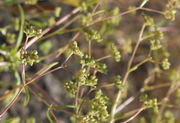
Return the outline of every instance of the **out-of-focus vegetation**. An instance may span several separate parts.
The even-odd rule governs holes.
[[[5,0],[0,2],[0,96],[0,122],[5,123],[88,123],[126,123],[130,122],[135,123],[179,123],[180,109],[180,63],[179,52],[180,47],[179,40],[179,31],[180,16],[179,12],[180,0],[130,0],[126,1],[122,0]]]

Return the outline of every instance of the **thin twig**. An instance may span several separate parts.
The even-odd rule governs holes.
[[[11,108],[16,101],[23,90],[23,86],[18,92],[15,97],[11,100],[9,104],[7,104],[7,105],[0,113],[0,118]]]
[[[27,82],[25,85],[26,86],[32,83],[36,80],[43,76],[47,75],[48,74],[56,71],[63,68],[64,64],[69,60],[72,55],[71,53],[66,59],[61,65],[62,66],[57,67],[42,74],[35,77]]]
[[[106,17],[100,20],[97,20],[87,26],[91,26],[97,23],[99,23],[105,21],[106,21],[115,17],[119,17],[133,12],[135,11],[142,10],[151,12],[159,14],[164,15],[164,13],[160,11],[152,9],[146,8],[141,7],[143,8],[140,7],[139,7],[132,9],[118,14],[113,16]]]
[[[126,82],[129,75],[129,71],[131,67],[133,61],[136,53],[141,41],[145,27],[147,26],[143,25],[140,32],[138,40],[134,49],[131,57],[128,63],[127,70],[122,82],[124,84]],[[115,121],[115,117],[116,111],[119,101],[121,97],[122,92],[120,91],[118,91],[118,93],[115,99],[115,101],[112,107],[111,114],[111,119],[110,123],[114,123]]]
[[[134,115],[127,120],[121,123],[127,123],[131,121],[132,120],[141,113],[144,109],[145,108],[141,108],[141,109],[137,111]]]
[[[37,83],[33,83],[34,87],[36,87],[38,89],[45,95],[55,103],[55,104],[59,105],[63,104],[59,102],[55,99],[45,90],[38,84]]]
[[[44,73],[35,77],[32,79],[26,82],[25,85],[23,83],[24,87],[23,85],[15,96],[10,102],[0,113],[0,118],[9,110],[16,101],[24,88],[25,87],[32,83],[36,80],[43,76],[47,75],[48,74],[56,71],[62,68],[63,68],[63,66],[69,59],[72,55],[73,54],[70,54],[63,63],[62,65],[58,67]]]
[[[5,100],[3,99],[7,98],[7,96],[13,93],[18,89],[24,87],[21,85],[19,85],[17,86],[3,95],[3,96],[0,97],[0,101]]]
[[[96,61],[99,61],[112,57],[112,55],[108,55],[104,56],[100,58],[96,59]]]
[[[162,100],[162,104],[160,108],[160,113],[159,117],[161,118],[163,112],[170,97],[180,86],[180,84],[174,85],[175,84],[171,84],[171,86],[168,91],[166,95]]]
[[[65,30],[66,28],[67,27],[80,18],[78,17],[80,16],[75,16],[74,18],[64,24],[63,27],[60,28],[55,31],[44,36],[39,39],[40,40],[44,40],[57,34],[63,34],[69,32],[71,32],[77,29],[75,28],[76,29],[71,29]]]
[[[46,34],[55,27],[56,27],[68,20],[70,17],[80,11],[80,8],[77,8],[73,10],[73,11],[62,18],[61,18],[53,25],[49,27],[44,30],[43,31],[41,36],[42,36]],[[39,39],[41,37],[34,37],[34,38],[30,40],[27,44],[25,48],[26,49],[29,47]]]
[[[52,110],[50,110],[50,112],[54,119],[55,119],[56,123],[60,123],[60,122]]]
[[[60,49],[55,57],[56,58],[57,58],[69,47],[69,43],[66,45],[65,45],[63,49]],[[72,38],[70,41],[73,41],[77,39],[80,34],[80,32],[77,32]]]
[[[136,97],[137,96],[133,96],[129,98],[123,103],[119,106],[117,108],[115,113],[117,114],[119,112],[132,102]]]

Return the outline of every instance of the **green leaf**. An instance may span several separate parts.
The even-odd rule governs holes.
[[[46,26],[46,24],[40,21],[34,20],[29,20],[29,23],[39,28],[45,28]]]
[[[0,122],[3,123],[20,123],[20,118],[18,117],[13,117],[15,118],[11,118],[7,120]]]
[[[5,0],[4,3],[7,4],[14,4],[18,2],[15,0]]]
[[[20,15],[20,22],[21,22],[20,26],[20,30],[18,36],[17,43],[16,44],[16,48],[15,48],[17,51],[20,46],[22,42],[23,38],[24,26],[25,22],[25,18],[24,11],[21,5],[19,4],[18,3],[18,7]]]
[[[13,119],[9,119],[9,120],[2,121],[2,123],[10,123],[14,120]]]
[[[54,123],[53,119],[51,118],[49,110],[47,110],[46,113],[47,119],[48,119],[50,123]]]
[[[48,65],[45,65],[40,71],[39,70],[37,74],[40,75],[46,72],[53,67],[59,63],[57,62],[53,62],[55,63],[52,63]]]
[[[72,6],[78,7],[80,4],[80,0],[58,0],[58,1],[66,4]]]
[[[23,102],[24,107],[25,106],[29,103],[30,99],[30,96],[29,89],[27,88],[24,89],[25,96]]]
[[[98,0],[90,0],[86,2],[87,6],[90,6],[98,2]]]
[[[77,108],[73,105],[64,105],[62,106],[51,106],[51,109],[59,110],[67,108]]]

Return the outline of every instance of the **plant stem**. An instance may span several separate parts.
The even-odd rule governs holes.
[[[87,26],[91,26],[97,23],[99,23],[105,21],[106,21],[115,17],[118,17],[129,14],[135,11],[142,10],[155,13],[163,15],[165,14],[161,11],[156,10],[147,8],[139,7],[126,11],[123,12],[113,16],[106,17],[100,20],[97,20]]]
[[[26,82],[24,81],[26,81],[25,76],[25,65],[22,65],[22,78],[23,84],[24,86]]]
[[[144,110],[144,108],[141,108],[141,109],[137,111],[134,115],[125,121],[121,123],[127,123],[131,121],[132,120]]]
[[[20,12],[20,18],[21,22],[20,29],[17,41],[15,49],[17,51],[20,46],[21,43],[23,38],[23,36],[24,24],[25,20],[24,11],[20,4],[18,4],[19,14]]]
[[[180,86],[180,84],[171,84],[171,85],[166,95],[162,100],[162,103],[160,108],[159,111],[158,119],[161,120],[162,118],[163,113],[167,105],[168,100],[169,102],[170,97]]]
[[[161,11],[156,10],[148,8],[139,8],[142,10],[152,12],[163,15],[165,14]]]
[[[91,58],[91,41],[92,40],[88,41],[88,53]]]
[[[68,22],[65,23],[65,25],[62,25],[64,26],[60,28],[55,31],[44,36],[39,39],[40,40],[44,40],[57,34],[64,34],[65,33],[77,31],[81,29],[82,28],[77,28],[69,29],[65,30],[66,28],[74,22],[79,19],[79,16],[76,16]]]
[[[104,56],[100,58],[96,59],[96,61],[99,61],[112,57],[112,55],[108,55]]]
[[[0,101],[1,101],[7,98],[10,94],[15,93],[16,93],[16,90],[23,87],[22,85],[19,85],[17,86],[3,95],[3,96],[0,97]]]
[[[62,66],[69,60],[72,55],[71,53],[62,64],[62,65],[58,67],[48,71],[40,75],[39,75],[28,81],[24,84],[22,85],[24,86],[21,86],[19,91],[18,92],[15,96],[10,102],[0,113],[0,118],[9,110],[16,101],[23,90],[24,88],[25,87],[32,83],[36,80],[40,78],[41,77],[53,72],[58,70],[64,67]]]
[[[0,118],[9,110],[16,101],[23,90],[23,86],[18,92],[16,95],[10,102],[0,113]]]
[[[136,96],[132,96],[129,98],[118,107],[117,108],[116,112],[114,113],[117,113],[121,111],[122,110],[134,100],[137,96],[136,94]]]
[[[147,25],[143,25],[140,32],[138,40],[134,49],[131,57],[128,63],[127,70],[122,82],[124,84],[126,82],[130,72],[129,71],[133,62],[135,55],[140,44],[140,43],[142,40],[141,41],[143,34],[144,30],[146,26]],[[110,123],[114,123],[115,121],[115,116],[117,107],[119,103],[119,101],[121,98],[121,94],[122,94],[120,90],[119,90],[114,103],[112,107],[111,114],[111,119]]]
[[[148,58],[147,58],[142,61],[134,66],[130,68],[128,72],[130,73],[135,70],[142,65],[147,62],[151,61],[153,59],[150,57]]]
[[[22,80],[24,87],[26,82],[26,77],[25,73],[26,69],[26,67],[23,63],[22,68]],[[24,49],[24,51],[29,38],[27,35],[26,38],[25,43],[22,49]]]
[[[60,19],[53,25],[49,27],[44,30],[43,31],[41,36],[45,35],[46,34],[55,27],[65,22],[66,21],[73,15],[80,11],[80,8],[77,8],[75,9],[70,13]],[[30,40],[27,44],[25,48],[26,49],[29,47],[39,39],[41,37],[34,37],[34,38]]]

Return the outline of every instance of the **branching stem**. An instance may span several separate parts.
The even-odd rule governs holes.
[[[122,82],[124,84],[126,82],[130,72],[129,71],[131,67],[136,53],[141,41],[142,41],[141,38],[142,40],[143,33],[146,26],[147,25],[143,25],[140,32],[139,37],[134,49],[131,57],[128,63],[127,70]],[[111,119],[110,123],[114,123],[115,121],[116,110],[119,103],[119,101],[121,98],[121,93],[122,95],[121,91],[118,91],[118,93],[115,99],[115,101],[112,107],[111,114]]]

